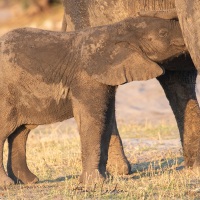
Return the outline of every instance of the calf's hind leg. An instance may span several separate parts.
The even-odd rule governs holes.
[[[27,165],[26,158],[26,144],[29,132],[31,130],[23,125],[19,127],[8,137],[9,150],[7,168],[8,176],[13,179],[15,183],[19,183],[20,182],[25,184],[30,183],[34,183],[38,181],[38,179],[29,169]]]
[[[7,175],[4,168],[3,163],[3,149],[5,141],[8,137],[10,134],[11,133],[13,132],[15,128],[14,128],[12,123],[7,123],[2,120],[1,120],[0,131],[0,186],[7,186],[15,183],[14,182],[11,178],[10,179]],[[1,116],[0,119],[2,119]]]

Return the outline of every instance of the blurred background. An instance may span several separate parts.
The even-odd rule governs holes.
[[[61,0],[0,0],[0,35],[4,34],[6,32],[11,29],[24,26],[35,27],[52,30],[60,30],[61,28],[61,24],[63,13],[64,12],[62,7]]]
[[[117,93],[116,108],[117,118],[119,122],[134,123],[146,123],[146,121],[156,123],[165,122],[174,124],[175,120],[171,109],[162,89],[156,79],[147,81],[133,82],[132,83],[123,85],[118,87]],[[64,11],[62,5],[61,0],[0,0],[0,36],[10,30],[15,28],[22,27],[35,27],[49,30],[53,30],[60,31],[61,29],[62,20]],[[197,90],[197,94],[200,98],[199,90],[200,82],[198,78]]]

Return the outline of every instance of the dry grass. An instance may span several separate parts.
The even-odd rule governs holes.
[[[169,124],[165,122],[160,122],[160,124],[158,125],[154,125],[150,122],[146,121],[147,122],[143,125],[137,124],[126,124],[122,122],[119,127],[120,131],[120,134],[123,135],[123,138],[144,138],[160,140],[165,139],[173,139],[178,138],[178,133],[177,126],[175,125]]]
[[[159,144],[152,149],[136,148],[134,147],[140,144],[131,145],[127,142],[136,136],[138,137],[139,132],[143,132],[142,139],[150,142],[149,132],[153,138],[158,130],[161,134],[167,130],[174,130],[174,134],[170,137],[174,138],[177,133],[173,127],[167,127],[163,125],[155,126],[151,125],[151,128],[139,125],[123,125],[119,127],[122,133],[123,138],[131,138],[124,141],[125,150],[132,165],[133,174],[128,176],[117,176],[109,177],[106,182],[91,189],[89,192],[79,189],[78,180],[78,176],[81,171],[81,166],[79,136],[77,132],[75,126],[67,124],[65,129],[63,125],[58,124],[49,129],[49,127],[44,127],[37,129],[31,133],[28,142],[28,162],[30,169],[40,178],[40,183],[33,185],[18,185],[0,190],[0,199],[88,199],[174,199],[196,199],[200,198],[200,181],[199,183],[200,173],[197,171],[183,169],[183,160],[180,150],[180,146],[170,150],[166,147],[159,151]],[[124,131],[132,129],[130,127],[137,127],[130,136],[130,131]],[[6,146],[5,153],[8,151]],[[6,162],[6,154],[4,159]]]

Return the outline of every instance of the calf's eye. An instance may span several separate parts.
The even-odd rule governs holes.
[[[165,27],[164,29],[160,29],[159,32],[159,37],[167,37],[168,35],[168,31]]]

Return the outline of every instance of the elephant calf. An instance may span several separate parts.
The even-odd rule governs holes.
[[[140,17],[135,18],[130,18],[112,25],[98,27],[75,32],[65,33],[48,31],[31,28],[22,28],[11,31],[0,38],[0,111],[0,133],[0,186],[13,184],[13,180],[6,175],[3,166],[3,146],[6,139],[13,133],[20,133],[27,127],[56,122],[65,120],[74,116],[77,122],[81,138],[82,158],[82,174],[80,178],[80,182],[93,181],[99,178],[104,178],[108,153],[108,146],[112,130],[114,115],[115,98],[116,86],[125,83],[136,80],[145,80],[160,76],[165,71],[157,64],[165,60],[183,53],[186,49],[178,22],[156,18]],[[20,171],[16,174],[17,178],[23,182],[31,182],[30,177],[37,178],[28,170],[26,171]]]

